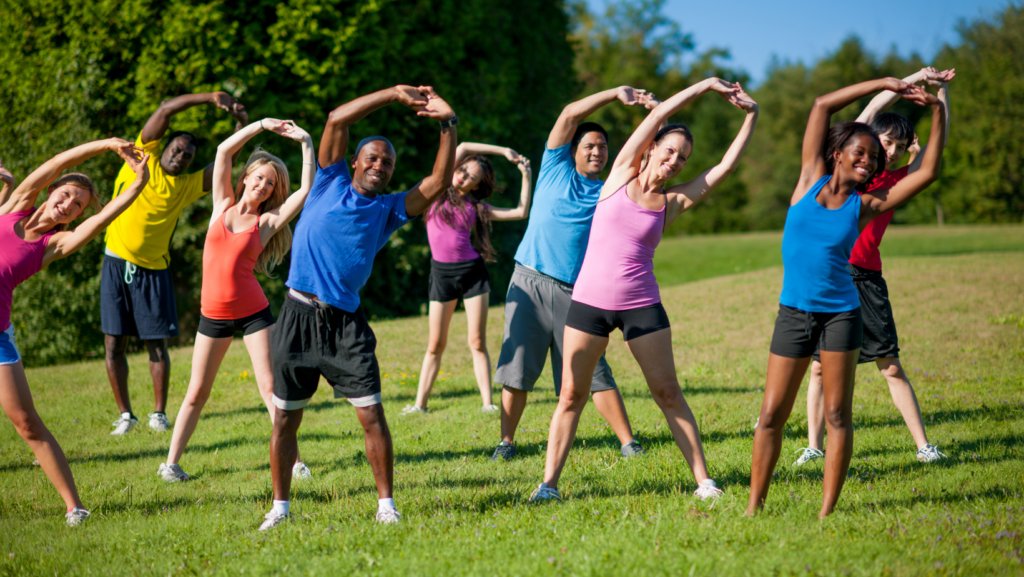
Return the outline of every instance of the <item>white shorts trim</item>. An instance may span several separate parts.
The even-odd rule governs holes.
[[[377,394],[362,397],[350,398],[347,399],[353,406],[361,408],[368,407],[382,403],[382,397],[381,393],[375,393]]]
[[[272,399],[272,403],[278,408],[282,410],[295,410],[304,408],[311,400],[311,398],[290,401],[282,399],[273,394]]]

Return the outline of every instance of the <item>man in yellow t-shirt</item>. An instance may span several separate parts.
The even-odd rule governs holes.
[[[178,335],[178,324],[168,249],[171,238],[182,210],[212,189],[213,163],[198,172],[186,173],[196,153],[198,139],[190,133],[178,131],[170,134],[162,153],[158,154],[161,141],[174,115],[192,106],[211,104],[226,111],[237,120],[236,130],[249,122],[244,108],[234,97],[222,92],[183,95],[164,101],[147,121],[135,143],[149,154],[150,180],[138,199],[109,226],[106,232],[106,248],[101,280],[101,318],[105,341],[107,373],[121,416],[114,424],[113,435],[125,435],[139,420],[132,414],[128,391],[128,366],[125,354],[130,336],[140,337],[148,349],[155,396],[155,411],[149,415],[149,426],[156,431],[166,431],[170,424],[165,414],[169,383],[170,363],[167,350],[167,339]],[[126,163],[118,175],[113,196],[119,195],[135,178],[135,174]]]

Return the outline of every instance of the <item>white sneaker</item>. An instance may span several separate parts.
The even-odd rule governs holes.
[[[116,436],[123,436],[137,425],[138,419],[133,416],[128,419],[121,417],[111,424],[116,428],[109,434]]]
[[[164,413],[151,413],[149,416],[149,427],[153,430],[159,432],[166,432],[170,426],[170,423],[167,417]]]
[[[695,491],[693,495],[703,500],[710,499],[716,499],[725,493],[718,488],[714,480],[710,479],[706,479],[700,482],[698,487]]]
[[[396,524],[402,522],[402,515],[395,509],[384,509],[377,512],[375,519],[378,523],[387,524]]]
[[[182,469],[179,464],[170,464],[162,463],[158,470],[158,474],[164,481],[169,483],[185,481],[190,478]]]
[[[920,462],[928,463],[937,461],[947,457],[946,455],[940,452],[937,447],[931,444],[925,444],[927,445],[916,452],[917,458]]]
[[[307,465],[303,462],[297,462],[293,465],[292,474],[293,478],[300,479],[310,479],[312,476],[311,471]]]
[[[758,416],[752,428],[756,430],[758,428],[759,424],[759,416]]]
[[[80,508],[76,508],[66,513],[65,517],[68,527],[76,527],[80,525],[90,517],[90,513],[88,510]]]
[[[801,454],[798,458],[792,465],[799,467],[811,461],[821,458],[824,456],[823,452],[817,449],[809,447],[805,447],[794,452],[800,452]]]
[[[291,514],[284,514],[272,511],[265,515],[265,520],[258,529],[260,531],[266,531],[279,525],[290,518]]]
[[[415,405],[408,404],[400,411],[400,415],[426,414],[428,411],[428,409],[424,409],[419,407]]]
[[[550,501],[561,501],[561,497],[559,491],[555,488],[548,487],[545,483],[541,483],[535,491],[531,495],[528,502],[539,503]]]
[[[491,404],[482,407],[481,412],[485,414],[494,414],[500,412],[500,408],[495,404]]]

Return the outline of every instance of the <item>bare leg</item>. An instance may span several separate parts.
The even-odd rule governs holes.
[[[564,343],[561,395],[550,425],[544,480],[548,487],[557,488],[559,479],[575,437],[582,411],[589,397],[594,371],[609,341],[608,337],[598,337],[567,326],[563,335]]]
[[[371,466],[380,499],[392,498],[394,462],[392,438],[386,421],[382,403],[371,406],[356,408],[357,415],[364,430],[366,455]]]
[[[877,360],[876,364],[887,381],[894,404],[901,413],[907,425],[919,450],[929,443],[923,423],[918,402],[913,387],[898,358],[893,357]]]
[[[627,346],[639,364],[655,401],[664,414],[671,432],[698,483],[708,479],[707,468],[698,426],[691,410],[685,400],[676,376],[671,340],[671,329],[664,329],[627,341]]]
[[[859,349],[846,352],[821,351],[825,400],[825,415],[830,449],[825,458],[822,507],[819,513],[820,520],[827,517],[834,509],[845,481],[852,453],[853,441],[852,404],[856,366],[859,355]]]
[[[169,378],[171,367],[167,346],[167,339],[145,340],[144,342],[149,353],[149,362],[155,398],[155,412],[165,412],[169,388]]]
[[[270,445],[270,460],[274,500],[289,501],[292,467],[298,454],[297,441],[297,431],[301,423],[303,415],[303,409],[287,411],[275,407],[275,415]]]
[[[500,416],[502,441],[513,443],[515,434],[519,423],[525,410],[528,395],[527,391],[507,387],[503,387],[501,398],[501,414]]]
[[[74,508],[84,508],[78,494],[69,464],[61,448],[53,436],[43,423],[35,409],[22,362],[9,365],[0,365],[0,404],[21,437],[26,441],[39,463],[41,467],[64,501],[68,512]]]
[[[197,425],[201,411],[208,399],[219,368],[231,344],[231,337],[213,338],[197,333],[194,347],[191,378],[187,392],[175,421],[174,429],[166,463],[171,464],[178,463]]]
[[[457,304],[457,300],[445,302],[429,301],[429,333],[427,351],[425,355],[421,369],[416,401],[416,406],[425,410],[440,368],[441,358],[446,346],[448,333],[451,319]]]
[[[491,376],[491,365],[486,343],[486,328],[489,300],[489,294],[485,293],[465,300],[464,304],[467,314],[469,347],[473,358],[474,371],[481,397],[483,406],[488,408],[492,403]]]
[[[746,514],[753,517],[764,505],[769,489],[771,477],[780,455],[783,438],[783,428],[790,414],[803,377],[810,361],[810,357],[799,359],[783,357],[770,352],[768,365],[764,399],[754,437],[751,476],[751,491]]]
[[[595,407],[608,423],[616,435],[622,446],[632,442],[634,438],[621,394],[618,389],[593,392],[592,396]]]
[[[821,364],[817,361],[811,361],[810,376],[807,397],[808,431],[808,447],[821,451],[824,446],[825,425],[824,406],[824,396],[822,382]]]
[[[277,409],[272,403],[274,378],[273,376],[270,346],[273,327],[272,326],[242,337],[249,354],[254,370],[254,374],[260,395],[268,411],[273,426]],[[296,449],[296,463],[301,462],[301,457]]]
[[[120,413],[131,412],[131,407],[128,388],[129,369],[126,357],[129,336],[121,336],[105,335],[106,367],[108,378]]]

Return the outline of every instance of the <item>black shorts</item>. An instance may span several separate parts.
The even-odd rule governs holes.
[[[115,336],[135,336],[145,340],[155,340],[174,337],[179,335],[173,283],[169,269],[159,270],[146,269],[119,258],[105,255],[101,275],[101,326],[103,334]]]
[[[302,303],[290,297],[285,299],[271,341],[274,374],[273,403],[283,410],[295,410],[306,406],[318,387],[320,376],[324,377],[334,389],[334,398],[346,398],[359,407],[375,405],[381,402],[381,384],[378,363],[375,355],[376,339],[361,307],[352,313],[321,303],[316,306]]]
[[[887,358],[898,358],[899,354],[898,337],[888,293],[887,285],[880,271],[875,271],[848,264],[847,267],[850,271],[860,298],[863,326],[863,341],[858,362],[865,363]],[[814,360],[820,360],[817,349],[814,354]]]
[[[430,272],[428,293],[430,301],[447,302],[459,299],[467,299],[491,292],[489,273],[482,257],[474,260],[450,263],[439,262],[432,259]]]
[[[608,337],[615,328],[621,329],[625,342],[660,330],[670,328],[670,324],[666,311],[661,303],[632,309],[617,311],[606,310],[584,304],[574,300],[570,305],[565,326],[596,336]]]
[[[855,350],[861,347],[863,326],[860,308],[850,311],[831,313],[811,313],[780,304],[779,310],[770,347],[770,353],[789,358],[810,358],[816,349],[837,352],[843,352]]]
[[[197,332],[211,338],[218,338],[233,337],[239,330],[246,336],[275,325],[275,321],[269,306],[262,310],[244,318],[231,320],[211,319],[201,314]]]

